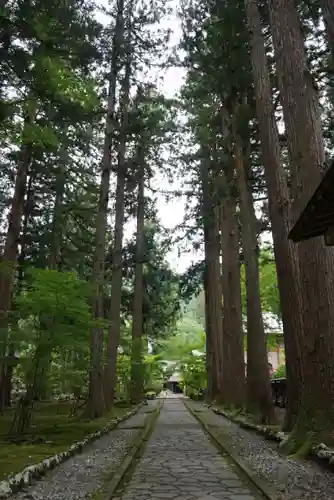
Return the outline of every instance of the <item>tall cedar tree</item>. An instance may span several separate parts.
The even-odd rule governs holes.
[[[274,112],[273,99],[260,15],[256,0],[245,0],[245,5],[250,38],[252,67],[255,87],[257,116],[259,124],[262,157],[264,165],[269,199],[269,207],[272,229],[283,323],[286,359],[287,381],[287,409],[285,427],[290,430],[295,422],[298,411],[300,399],[302,378],[302,349],[300,345],[303,329],[303,320],[299,274],[299,263],[296,246],[288,238],[291,221],[291,207],[286,175],[280,160],[280,149],[278,132]]]
[[[321,179],[325,158],[318,98],[308,66],[303,37],[296,5],[292,0],[270,0],[269,5],[270,22],[277,63],[277,75],[282,104],[287,137],[292,179],[293,215],[294,221],[299,216]],[[290,442],[293,450],[305,445],[305,436],[308,436],[310,446],[313,439],[330,439],[332,424],[334,420],[334,387],[332,382],[334,378],[334,343],[333,328],[334,324],[333,257],[333,250],[326,248],[322,239],[312,239],[298,244],[298,252],[300,264],[300,282],[303,293],[303,304],[305,313],[304,324],[303,348],[305,357],[301,402],[296,423],[294,427]]]

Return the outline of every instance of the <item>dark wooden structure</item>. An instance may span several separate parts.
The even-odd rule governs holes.
[[[286,378],[279,378],[275,379],[271,379],[271,386],[273,399],[275,406],[282,407],[280,408],[285,408],[286,406],[287,401],[286,386]]]
[[[334,246],[334,161],[333,161],[324,176],[315,192],[300,215],[294,226],[290,231],[289,238],[295,242],[303,241],[318,236],[324,236],[326,245],[330,246]]]
[[[180,386],[181,378],[180,376],[173,374],[168,380],[164,382],[163,387],[165,389],[167,389],[171,391],[176,394],[180,394],[183,393],[183,392]]]

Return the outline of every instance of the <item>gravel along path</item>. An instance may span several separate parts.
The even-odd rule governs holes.
[[[201,410],[201,418],[209,425],[215,426],[215,432],[221,433],[229,446],[234,450],[260,478],[275,487],[279,493],[278,498],[282,500],[334,500],[334,474],[321,468],[312,461],[293,460],[285,457],[276,450],[276,445],[253,433],[241,428],[236,424],[198,403],[188,402],[194,410]]]
[[[185,407],[181,401],[176,399],[166,399],[149,440],[128,484],[124,485],[124,491],[119,493],[116,498],[126,500],[259,500],[258,493],[238,475],[238,470],[220,454],[204,432],[201,426]]]
[[[103,473],[111,474],[120,464],[130,449],[134,438],[143,426],[147,415],[157,403],[151,400],[148,405],[141,408],[138,413],[121,424],[114,430],[95,441],[84,449],[82,453],[75,456],[66,461],[52,471],[46,474],[43,479],[35,483],[26,492],[22,491],[11,497],[15,500],[73,500],[90,499],[92,495],[103,484]]]

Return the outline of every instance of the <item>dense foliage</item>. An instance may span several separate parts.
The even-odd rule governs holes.
[[[132,367],[135,362],[132,346],[134,324],[142,340],[140,358],[143,369],[140,392],[162,389],[162,370],[158,359],[149,353],[149,348],[168,335],[179,315],[179,280],[166,261],[171,239],[157,219],[155,193],[149,188],[153,175],[170,176],[170,166],[160,158],[175,129],[175,108],[172,101],[165,98],[145,74],[148,60],[164,64],[164,54],[169,34],[158,27],[159,19],[167,13],[165,2],[135,4],[126,1],[114,2],[103,13],[103,25],[95,3],[74,0],[63,5],[53,2],[34,2],[33,7],[19,1],[5,3],[1,11],[1,172],[1,268],[0,407],[13,406],[13,419],[10,432],[11,439],[23,439],[30,427],[36,402],[56,397],[72,398],[86,416],[97,417],[110,408],[107,390],[114,372],[115,400],[130,400]],[[136,239],[127,239],[123,236],[125,224],[137,223]]]
[[[74,399],[69,418],[103,419],[117,404],[138,403],[146,393],[157,394],[170,374],[164,362],[170,360],[181,373],[186,393],[247,410],[266,422],[275,421],[267,354],[271,333],[284,330],[286,365],[278,373],[287,375],[287,407],[285,427],[291,433],[288,448],[297,451],[306,439],[332,441],[334,395],[332,358],[334,350],[333,317],[332,252],[319,237],[296,244],[289,239],[289,232],[319,183],[333,156],[333,21],[327,1],[181,0],[177,10],[182,32],[179,46],[170,51],[168,21],[171,9],[168,0],[111,0],[107,7],[96,6],[93,0],[47,1],[4,0],[0,8],[0,230],[0,410],[7,422],[4,438],[15,442],[29,439],[37,406],[50,399]],[[173,230],[166,230],[159,218],[157,197],[167,195],[172,205],[174,195],[186,197],[184,223]],[[171,99],[162,94],[158,79],[170,64],[182,66],[186,76],[179,95]],[[181,276],[170,267],[167,258],[173,243],[182,253],[191,248],[203,255]],[[179,183],[177,191],[155,188],[157,177],[162,184]],[[247,352],[246,374],[244,348]]]

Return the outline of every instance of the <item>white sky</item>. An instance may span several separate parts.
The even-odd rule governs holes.
[[[167,202],[164,196],[158,194],[157,199],[157,204],[158,214],[161,221],[162,225],[168,229],[172,229],[182,223],[185,213],[185,199],[180,197],[175,198],[171,201]],[[159,87],[166,97],[173,97],[178,93],[183,83],[186,72],[183,68],[177,67],[171,67],[161,73],[157,73],[159,77],[162,77],[162,81]],[[170,50],[179,44],[182,34],[180,21],[177,16],[177,10],[178,0],[171,0],[170,4],[173,5],[173,14],[164,20],[160,25],[162,28],[171,30],[170,43],[169,41]],[[192,262],[199,259],[201,255],[196,255],[190,249],[189,253],[180,252],[176,245],[169,253],[167,257],[171,267],[179,272],[183,272],[190,266]],[[168,184],[165,179],[156,177],[154,180],[154,187],[159,189],[172,190],[181,189],[180,183],[176,180],[172,185]]]
[[[167,202],[164,196],[157,194],[157,206],[159,219],[164,227],[172,230],[183,222],[185,212],[185,198],[177,197],[172,200]],[[161,92],[167,97],[173,97],[178,93],[183,83],[186,73],[185,69],[178,67],[171,67],[163,71],[154,69],[149,72],[149,77],[157,80],[157,85]],[[190,243],[186,252],[179,249],[176,244],[166,257],[172,268],[181,273],[185,271],[193,263],[198,261],[203,258],[203,254],[200,250],[195,252]],[[179,0],[169,0],[169,4],[173,9],[173,13],[167,17],[160,23],[159,28],[165,29],[169,29],[171,32],[169,44],[170,51],[179,44],[182,35],[181,24],[177,14],[177,9],[179,4]],[[166,190],[172,190],[181,189],[180,181],[176,180],[173,184],[169,184],[163,176],[156,176],[152,184],[155,189]],[[135,221],[131,220],[125,227],[125,238],[130,239],[135,230]],[[108,17],[98,13],[97,17],[99,21],[105,24],[109,22]],[[271,235],[264,234],[261,239],[267,242],[271,242]],[[109,0],[97,0],[102,5],[107,6]]]
[[[157,195],[157,206],[159,219],[164,227],[171,230],[182,222],[185,214],[185,199],[179,197],[167,202],[163,195]],[[166,70],[160,72],[155,69],[150,72],[150,77],[160,79],[157,83],[160,90],[167,97],[172,97],[176,95],[180,89],[185,75],[185,69],[177,67],[171,67]],[[160,23],[159,28],[168,29],[171,31],[169,44],[170,50],[179,44],[182,34],[180,22],[177,15],[178,0],[170,0],[169,4],[173,9],[173,13],[167,17]],[[179,272],[183,272],[191,265],[193,261],[198,261],[202,256],[197,253],[195,254],[190,248],[188,253],[180,252],[176,245],[169,253],[167,258],[172,268]],[[166,190],[172,190],[181,189],[180,183],[176,180],[172,185],[167,183],[167,181],[161,177],[156,176],[153,183],[155,189]],[[135,228],[135,221],[130,221],[125,228],[125,237],[130,238],[134,232]],[[109,22],[108,18],[101,14],[97,15],[98,20],[104,24]],[[108,6],[108,0],[99,0],[98,3],[104,6]]]

